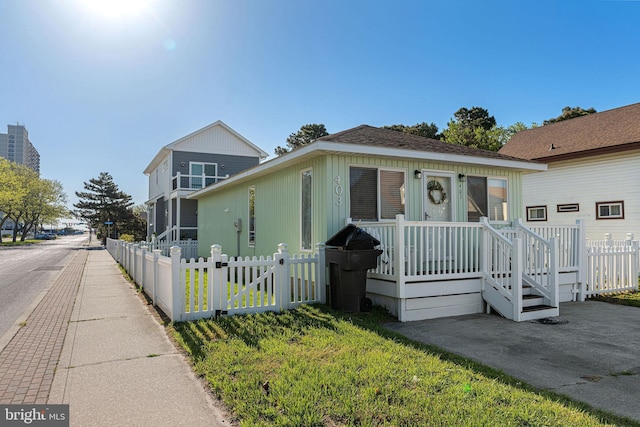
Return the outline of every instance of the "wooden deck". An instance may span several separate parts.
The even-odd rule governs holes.
[[[361,227],[380,240],[383,253],[379,258],[377,267],[368,273],[367,294],[375,303],[386,307],[401,321],[407,321],[485,312],[490,308],[509,318],[519,321],[556,315],[560,302],[577,300],[581,279],[579,243],[584,231],[582,225],[556,227],[548,226],[530,230],[517,220],[508,227],[497,229],[485,221],[478,223],[466,223],[407,221],[400,214],[393,223],[360,223]],[[546,306],[545,310],[530,310],[531,305]]]

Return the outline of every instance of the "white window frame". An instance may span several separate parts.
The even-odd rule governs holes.
[[[214,178],[214,181],[211,183],[216,183],[218,180],[218,163],[202,162],[197,162],[189,161],[189,189],[201,189],[207,187],[207,178]],[[192,175],[192,167],[195,165],[202,165],[202,175]],[[215,175],[206,175],[206,166],[215,166]],[[202,180],[201,182],[201,186],[197,188],[194,188],[194,178],[198,178]]]
[[[381,216],[382,211],[381,207],[380,182],[380,171],[398,172],[402,173],[404,177],[403,181],[404,191],[404,195],[402,196],[404,208],[404,216],[408,210],[406,193],[407,191],[407,170],[402,168],[398,168],[378,166],[373,166],[358,164],[350,164],[348,167],[348,183],[347,187],[349,192],[348,197],[349,203],[349,207],[348,211],[351,218],[351,173],[350,175],[351,168],[368,169],[375,169],[377,174],[376,191],[376,201],[377,219],[372,220],[376,222],[390,222],[395,221],[395,218],[388,218],[382,219]]]
[[[304,252],[309,252],[313,251],[313,181],[313,168],[307,168],[300,171],[300,216],[300,250]],[[309,199],[310,218],[309,227],[309,247],[305,249],[303,240],[304,230],[304,212],[303,214],[304,204],[303,205],[304,198],[303,194],[304,186],[304,176],[309,172],[311,179],[311,185]]]
[[[610,201],[608,202],[596,202],[596,220],[625,219],[624,212],[624,201]],[[620,214],[616,215],[610,215],[612,214],[605,215],[601,215],[600,209],[603,207],[608,207],[610,213],[613,206],[616,206],[620,208]]]
[[[534,221],[547,221],[548,218],[547,213],[547,206],[545,205],[540,205],[538,206],[530,206],[526,207],[527,221],[533,222]],[[543,216],[539,217],[538,216],[534,217],[532,214],[533,211],[542,211]]]
[[[506,200],[506,209],[507,207],[506,218],[503,220],[492,220],[491,217],[490,212],[487,212],[489,221],[492,223],[508,223],[510,219],[511,215],[510,203],[509,178],[504,176],[481,175],[479,174],[471,174],[466,176],[466,182],[465,195],[468,199],[468,182],[469,178],[483,178],[486,180],[487,204],[487,211],[490,207],[489,181],[493,179],[494,180],[500,180],[505,182]],[[468,222],[468,207],[466,206],[467,211],[466,213]]]

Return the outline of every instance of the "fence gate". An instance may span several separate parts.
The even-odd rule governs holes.
[[[280,309],[278,302],[279,298],[276,294],[275,279],[275,271],[278,261],[270,256],[251,259],[247,258],[243,259],[234,258],[227,260],[227,255],[222,255],[222,260],[216,263],[213,284],[214,297],[220,301],[220,309],[228,314],[237,314],[249,312],[256,312]]]

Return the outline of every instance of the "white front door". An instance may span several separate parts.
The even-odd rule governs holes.
[[[441,173],[425,172],[423,175],[423,207],[424,213],[423,220],[432,221],[453,221],[454,204],[456,195],[453,183],[454,175],[447,173]]]

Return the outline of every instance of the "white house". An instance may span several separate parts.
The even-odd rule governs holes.
[[[254,166],[267,157],[267,153],[255,145],[220,120],[162,147],[143,172],[149,177],[149,198],[145,203],[148,207],[148,239],[155,235],[158,240],[177,241],[187,239],[197,239],[197,201],[185,199],[188,194]]]
[[[605,233],[610,233],[612,239],[619,240],[625,239],[628,233],[633,233],[636,238],[640,237],[640,138],[640,103],[567,120],[519,132],[500,150],[501,154],[548,163],[547,171],[523,175],[523,199],[527,221],[530,225],[536,223],[575,224],[576,220],[584,220],[587,238],[594,240],[602,239]]]

